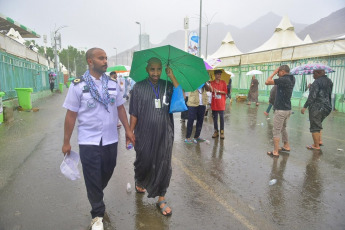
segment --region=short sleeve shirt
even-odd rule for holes
[[[226,98],[225,94],[217,94],[213,92],[212,91],[211,109],[215,111],[223,111],[225,110]],[[221,80],[220,80],[218,84],[215,79],[214,81],[211,81],[211,84],[212,88],[217,90],[227,92],[227,86],[225,81]]]
[[[90,91],[87,86],[85,80],[77,84],[71,84],[68,91],[63,107],[74,112],[78,113],[77,117],[78,123],[78,144],[89,145],[99,145],[101,140],[103,145],[107,145],[118,142],[117,123],[118,125],[118,112],[117,107],[122,105],[125,101],[120,91],[119,85],[113,80],[108,80],[108,90],[110,97],[110,101],[108,105],[109,113],[103,104],[94,99],[91,95]],[[93,77],[92,77],[101,96],[102,94],[102,86],[101,79],[97,80]]]
[[[284,76],[277,78],[279,79],[274,79],[275,86],[276,84],[277,86],[277,91],[275,100],[274,107],[277,110],[291,110],[291,98],[293,90],[295,83],[295,77],[292,75],[284,75]]]

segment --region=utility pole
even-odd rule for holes
[[[199,57],[201,57],[201,38],[202,28],[201,30],[202,24],[202,0],[200,0],[200,11],[199,26],[199,40],[198,38],[199,46]]]
[[[60,49],[61,49],[61,34],[57,34],[58,31],[63,28],[67,27],[65,24],[64,26],[60,26],[59,28],[55,30],[53,35],[54,37],[54,60],[55,68],[57,72],[57,81],[59,84],[59,64],[57,50],[57,40],[59,40],[60,41],[59,46],[60,44]]]

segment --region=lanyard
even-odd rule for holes
[[[148,80],[151,85],[154,92],[156,96],[156,99],[159,99],[159,94],[160,90],[159,83],[158,81],[158,91],[156,91],[152,83],[150,83],[152,82]]]

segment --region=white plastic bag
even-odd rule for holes
[[[80,159],[79,154],[73,151],[71,151],[69,155],[66,154],[60,166],[61,173],[71,180],[75,180],[80,178],[80,174],[78,168],[78,164]]]

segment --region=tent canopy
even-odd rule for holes
[[[276,28],[271,38],[262,45],[251,52],[256,52],[266,50],[270,50],[285,47],[300,45],[304,43],[296,34],[294,30],[294,28],[289,19],[287,16],[284,16],[280,23]]]
[[[215,53],[210,56],[213,58],[218,58],[232,56],[239,55],[243,53],[237,48],[231,35],[229,31],[226,36],[222,41],[222,43],[220,47]]]

